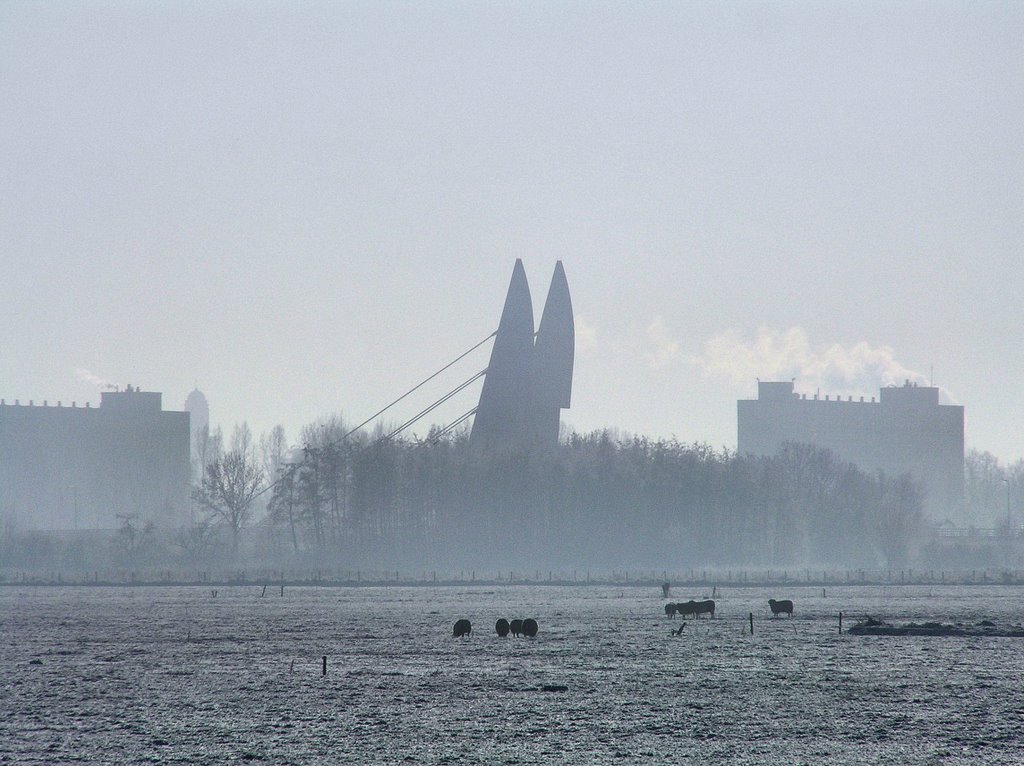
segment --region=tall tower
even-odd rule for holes
[[[560,410],[570,406],[574,355],[574,324],[571,300],[563,267],[560,260],[556,265],[544,307],[534,346],[533,399],[532,403],[535,437],[538,443],[550,445],[557,443],[560,421]]]
[[[209,426],[209,409],[207,400],[203,393],[195,387],[188,395],[185,401],[183,409],[190,414],[191,435],[194,437],[195,433]]]
[[[473,427],[471,439],[484,446],[547,447],[557,445],[561,408],[569,408],[574,358],[574,326],[571,301],[562,262],[557,262],[535,339],[531,296],[522,262],[517,258],[496,335]]]

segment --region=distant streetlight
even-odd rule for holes
[[[1001,479],[1006,485],[1007,514],[1008,534],[1012,536],[1011,511],[1010,500],[1010,483],[1008,479]]]

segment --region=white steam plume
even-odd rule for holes
[[[806,332],[800,327],[792,327],[782,332],[761,326],[754,341],[749,341],[736,332],[728,331],[705,342],[704,354],[690,359],[707,377],[727,380],[735,387],[750,387],[756,377],[765,380],[785,380],[796,378],[798,391],[817,391],[844,396],[874,394],[882,387],[910,382],[929,386],[928,376],[906,367],[897,360],[893,349],[888,346],[873,346],[863,341],[850,346],[835,344],[815,350],[811,347]],[[947,392],[943,391],[946,399],[953,400]]]
[[[118,387],[109,381],[98,376],[83,368],[76,368],[75,373],[77,378],[84,381],[92,384],[102,389],[109,390],[113,390]]]
[[[649,366],[653,369],[661,368],[677,357],[679,353],[679,344],[671,335],[663,320],[660,316],[655,316],[651,323],[647,326],[646,331],[648,350],[646,357]]]
[[[585,319],[583,315],[577,314],[574,319],[575,335],[575,347],[577,351],[584,353],[588,353],[596,349],[598,345],[596,326],[591,324]]]

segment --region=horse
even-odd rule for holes
[[[782,613],[787,613],[791,618],[793,614],[793,602],[790,600],[781,600],[777,601],[773,599],[768,599],[768,603],[772,613],[776,617]]]
[[[536,636],[538,631],[538,623],[532,618],[528,618],[523,621],[522,629],[525,636],[532,638]]]
[[[664,608],[666,616],[669,618],[673,618],[677,612],[677,604],[669,602],[670,603],[666,603]]]
[[[510,630],[513,636],[518,637],[523,633],[523,619],[513,619],[510,624]]]
[[[496,621],[495,630],[499,637],[507,637],[510,631],[510,625],[507,619],[501,618]]]
[[[467,619],[458,619],[453,626],[453,636],[457,638],[471,635],[471,622]]]

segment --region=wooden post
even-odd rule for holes
[[[327,656],[325,655],[323,656],[322,657],[322,676],[325,676],[327,672]]]
[[[263,587],[261,595],[261,598],[265,596],[267,588],[267,587],[266,583]]]
[[[839,633],[841,636],[842,632],[842,626],[843,614],[841,610],[839,613]]]
[[[754,634],[754,628],[753,613],[751,612],[749,613],[749,617],[750,635],[753,636]]]

